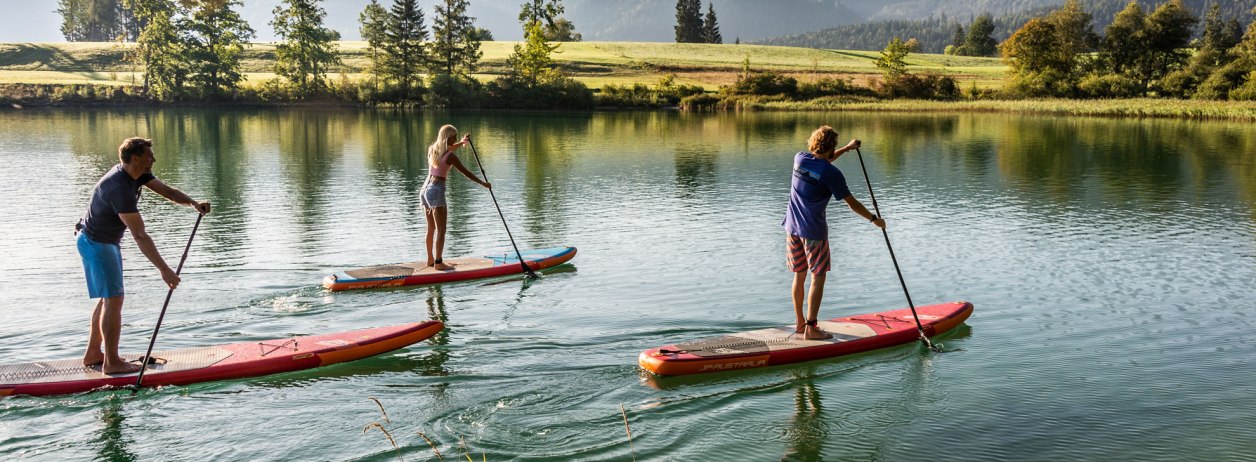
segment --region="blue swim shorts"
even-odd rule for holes
[[[89,298],[110,298],[124,295],[122,259],[119,246],[114,244],[98,243],[87,237],[85,233],[80,233],[77,242],[77,248],[83,263],[88,290]]]

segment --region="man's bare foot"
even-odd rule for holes
[[[90,351],[86,353],[83,358],[83,365],[88,367],[101,365],[104,360],[104,356],[102,352],[97,350],[98,351]]]
[[[805,332],[806,324],[805,322],[798,322],[796,324],[794,333],[803,333]]]
[[[811,340],[820,340],[829,339],[833,336],[816,326],[807,326],[806,331],[804,335],[804,339]]]
[[[142,366],[131,363],[121,358],[117,358],[117,361],[105,361],[102,366],[102,372],[106,374],[124,374],[139,372]]]
[[[434,261],[432,260],[428,260],[426,264],[427,267],[431,267],[434,266]]]
[[[439,271],[446,271],[454,269],[455,268],[451,265],[443,263],[437,263],[433,265],[433,268]]]

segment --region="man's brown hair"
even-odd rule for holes
[[[151,148],[153,144],[151,139],[147,139],[140,137],[132,137],[124,140],[118,149],[118,154],[121,161],[125,164],[130,162],[132,156],[144,154],[145,150]]]
[[[812,133],[808,141],[808,150],[815,154],[828,156],[836,149],[838,141],[838,134],[831,126],[825,125],[820,127]]]

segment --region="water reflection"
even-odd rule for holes
[[[781,460],[796,461],[818,461],[823,460],[822,454],[824,445],[829,436],[828,426],[825,418],[821,401],[821,395],[815,385],[812,377],[808,376],[795,377],[798,381],[794,384],[794,401],[795,413],[786,427],[788,432],[785,438],[788,446]]]
[[[97,437],[100,445],[97,452],[97,459],[111,461],[137,461],[137,457],[128,447],[134,443],[130,437],[126,436],[123,430],[126,418],[122,411],[122,404],[126,398],[115,396],[108,396],[100,410],[99,417],[101,424]]]

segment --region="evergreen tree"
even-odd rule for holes
[[[949,48],[953,51],[946,54],[959,54],[959,48],[964,45],[967,36],[962,25],[956,24],[954,33],[953,33]]]
[[[431,67],[434,72],[450,75],[457,73],[467,75],[475,71],[482,54],[472,18],[466,15],[468,0],[444,0],[445,3],[436,5],[436,14],[433,25],[433,40],[431,46]]]
[[[678,0],[677,5],[675,33],[676,42],[681,43],[702,43],[702,33],[703,21],[700,9],[700,0]]]
[[[722,38],[715,13],[713,7],[713,3],[708,2],[708,11],[703,21],[702,36],[704,43],[718,44],[722,44]]]
[[[1205,54],[1213,59],[1212,66],[1220,65],[1225,53],[1241,41],[1243,32],[1238,20],[1233,18],[1223,19],[1219,3],[1213,1],[1204,21],[1204,31],[1200,41],[1199,54]]]
[[[910,52],[910,47],[898,37],[894,37],[880,53],[880,56],[876,59],[874,63],[877,68],[881,70],[887,82],[895,80],[907,74],[907,63],[904,61]]]
[[[232,91],[243,78],[240,60],[244,48],[255,34],[249,24],[232,8],[241,6],[240,0],[184,0],[184,4],[191,9],[187,19],[179,24],[179,28],[186,31],[187,58],[190,63],[191,79],[201,91],[211,94]]]
[[[178,5],[171,0],[128,0],[126,5],[145,26],[138,36],[136,45],[128,58],[144,67],[144,90],[149,96],[161,100],[170,100],[181,96],[188,72],[185,41],[179,34],[175,25],[176,18],[180,13]]]
[[[130,11],[123,4],[121,0],[58,0],[56,12],[62,16],[61,32],[67,41],[82,41],[101,42],[119,40],[134,40],[138,34],[134,27],[134,18]]]
[[[359,15],[359,30],[363,39],[367,42],[371,60],[370,71],[378,76],[380,67],[380,52],[386,39],[386,31],[389,19],[388,11],[376,0],[372,0]]]
[[[520,81],[526,88],[534,88],[539,85],[551,82],[561,77],[554,64],[551,55],[559,45],[550,45],[546,38],[540,20],[534,20],[525,27],[525,43],[514,45],[513,52],[507,59],[507,63],[511,70],[510,78]]]
[[[419,71],[430,66],[426,42],[428,38],[424,16],[416,0],[394,0],[385,34],[384,52],[385,58],[381,73],[386,79],[398,82],[401,86],[404,98],[409,99],[412,95],[412,89],[420,80]]]
[[[326,72],[333,66],[341,64],[341,60],[337,54],[339,35],[336,31],[322,26],[326,13],[318,4],[318,0],[283,0],[283,5],[278,6],[273,10],[274,18],[270,23],[282,41],[276,46],[274,71],[279,75],[289,80],[301,94],[307,95],[315,93],[327,87],[326,80]]]
[[[997,50],[997,42],[993,39],[992,34],[995,28],[991,15],[987,14],[982,14],[973,20],[970,26],[966,37],[963,44],[957,54],[968,56],[992,56],[996,54]]]

